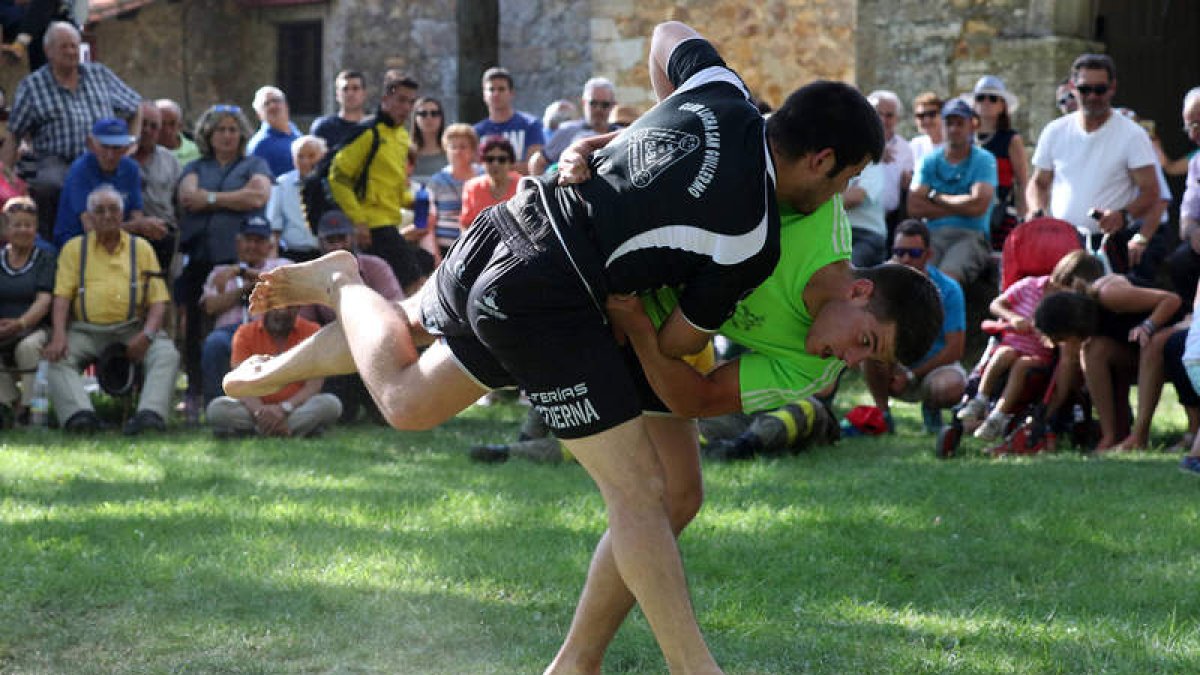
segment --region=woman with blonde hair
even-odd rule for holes
[[[428,186],[434,209],[435,237],[442,256],[457,239],[463,230],[459,220],[463,204],[463,187],[466,181],[481,175],[484,170],[475,162],[478,137],[472,126],[464,123],[456,123],[446,128],[442,135],[441,144],[445,149],[447,164],[430,178]]]

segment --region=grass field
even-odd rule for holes
[[[247,440],[223,443],[183,432],[128,441],[115,435],[69,440],[55,433],[11,433],[0,439],[0,673],[535,673],[549,661],[566,629],[593,545],[604,527],[602,501],[578,465],[471,465],[463,451],[470,443],[508,438],[522,408],[476,408],[432,433],[401,433],[367,425],[343,429],[312,441]],[[1200,481],[1175,470],[1178,457],[1153,452],[1097,461],[1074,453],[997,462],[976,456],[938,462],[912,408],[901,408],[901,432],[892,438],[854,439],[787,459],[706,466],[707,505],[682,540],[694,601],[715,655],[730,673],[1200,673]],[[636,614],[621,631],[606,663],[606,673],[657,673],[666,670],[646,623]],[[1166,441],[1184,425],[1177,407],[1168,406],[1159,426]]]

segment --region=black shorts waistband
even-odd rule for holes
[[[516,194],[507,204],[508,215],[535,241],[542,241],[552,235],[558,245],[553,247],[561,251],[567,262],[577,275],[606,321],[605,300],[608,294],[608,286],[603,263],[595,244],[589,235],[590,227],[586,220],[578,216],[572,218],[563,209],[558,199],[570,196],[558,192],[571,189],[558,186],[553,183],[554,178],[535,178],[527,177],[521,179]]]

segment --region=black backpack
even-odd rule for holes
[[[354,181],[353,190],[357,198],[361,200],[365,197],[371,165],[381,144],[380,134],[376,127],[377,117],[371,116],[363,120],[350,131],[342,142],[327,152],[311,175],[303,179],[301,187],[301,196],[305,214],[310,230],[315,234],[321,217],[327,212],[341,208],[336,201],[330,188],[329,175],[332,164],[337,154],[365,133],[369,132],[373,134],[372,142],[361,171]]]

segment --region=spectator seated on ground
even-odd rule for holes
[[[59,256],[52,307],[52,336],[43,353],[50,362],[48,380],[51,403],[63,428],[69,432],[92,433],[101,426],[84,386],[81,371],[112,344],[124,344],[129,361],[143,364],[144,376],[135,415],[127,421],[123,432],[133,436],[147,429],[164,431],[180,357],[168,335],[160,329],[169,298],[153,249],[146,240],[121,230],[122,196],[110,185],[101,185],[87,198],[88,209],[84,217],[85,233],[68,241]]]
[[[941,426],[941,410],[952,406],[960,400],[967,385],[967,375],[960,363],[965,350],[965,303],[961,286],[928,262],[933,257],[929,229],[918,220],[908,219],[897,225],[893,246],[893,262],[906,265],[928,277],[937,288],[943,309],[941,331],[927,353],[910,368],[897,364],[886,364],[873,359],[864,361],[862,371],[876,406],[882,411],[889,430],[895,429],[890,410],[890,398],[895,397],[905,401],[921,403],[924,425],[927,432],[936,432]]]
[[[125,211],[122,215],[122,228],[153,242],[166,235],[166,229],[161,222],[155,223],[143,217],[142,180],[140,165],[126,154],[132,144],[139,139],[130,135],[128,125],[119,118],[103,118],[94,124],[87,141],[88,150],[70,165],[61,194],[51,242],[60,249],[67,241],[83,232],[82,214],[87,210],[87,198],[99,185],[111,185],[124,197]]]
[[[390,266],[382,258],[361,252],[357,249],[354,225],[343,212],[335,210],[324,214],[318,224],[320,252],[323,255],[332,251],[345,250],[354,254],[358,262],[360,274],[365,284],[386,299],[397,303],[406,298]],[[379,421],[383,421],[381,415],[358,373],[326,377],[323,391],[336,395],[342,403],[341,423],[353,422],[357,417],[360,409],[368,411]],[[323,326],[335,321],[336,316],[332,309],[323,305],[310,305],[300,309],[300,316]]]
[[[201,355],[202,389],[205,405],[222,394],[221,382],[229,367],[234,332],[241,325],[249,320],[247,307],[249,296],[261,273],[292,262],[286,258],[275,257],[270,225],[260,215],[250,215],[245,219],[237,236],[238,263],[216,266],[206,280],[200,300],[206,316],[215,317],[213,329],[204,339]]]
[[[290,384],[272,395],[238,398],[219,396],[207,405],[207,421],[217,437],[257,434],[264,436],[303,437],[314,436],[336,422],[342,411],[340,401],[332,394],[320,393],[323,379],[316,378]],[[316,332],[319,328],[316,324],[298,317],[296,307],[270,310],[260,318],[239,327],[233,338],[232,365],[236,366],[251,356],[274,356],[290,348]]]
[[[0,251],[0,375],[0,429],[15,420],[22,420],[26,417],[32,391],[34,372],[48,338],[44,323],[49,314],[56,265],[54,255],[35,246],[37,227],[37,212],[33,200],[27,197],[15,197],[5,202],[3,236],[8,241]],[[21,384],[20,393],[16,388],[15,380],[19,376]]]

